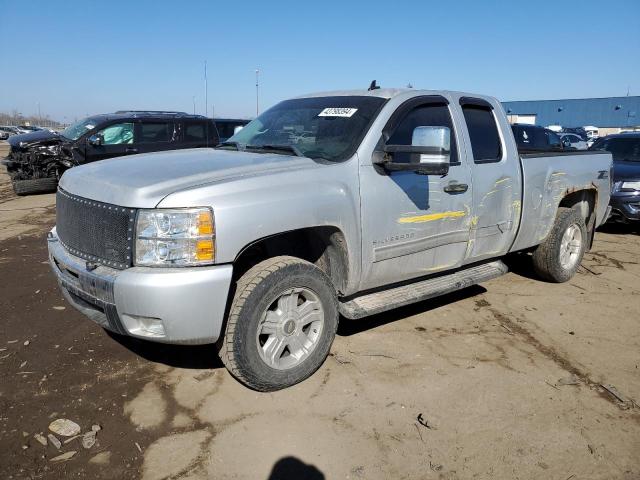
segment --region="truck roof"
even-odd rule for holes
[[[179,118],[192,119],[206,119],[207,117],[182,112],[160,111],[146,111],[124,110],[120,110],[112,113],[98,114],[89,117],[92,118],[101,120],[120,119],[149,118],[147,119],[171,118],[175,119]]]
[[[451,94],[457,96],[468,96],[485,99],[494,98],[486,95],[464,92],[445,90],[427,90],[408,88],[378,88],[374,90],[361,89],[328,91],[307,94],[301,95],[295,98],[307,98],[331,96],[368,96],[389,99],[402,94],[412,94],[416,96],[423,95],[436,95]]]

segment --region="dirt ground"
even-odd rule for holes
[[[607,226],[597,234],[593,251],[586,256],[579,274],[570,282],[559,285],[540,282],[531,275],[528,257],[510,259],[511,274],[452,295],[355,322],[343,320],[329,358],[314,376],[296,387],[274,393],[256,393],[238,384],[221,366],[210,346],[180,347],[152,344],[110,335],[65,304],[46,262],[46,230],[55,222],[54,195],[15,198],[3,169],[0,182],[0,478],[285,479],[640,479],[640,392],[640,235],[630,227]],[[57,449],[39,444],[33,434],[48,433],[48,424],[55,418],[73,419],[87,432],[95,423],[101,426],[95,446],[86,450],[77,438]],[[69,450],[78,452],[69,461],[55,462],[51,459]],[[613,386],[618,399],[600,385]]]

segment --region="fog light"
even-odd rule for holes
[[[160,318],[124,314],[121,315],[121,319],[127,331],[133,335],[145,337],[152,337],[156,338],[161,337],[165,337],[166,335],[163,323]]]

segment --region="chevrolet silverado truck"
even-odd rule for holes
[[[71,169],[62,176],[57,193],[57,223],[48,236],[49,262],[69,303],[109,331],[157,342],[211,345],[233,376],[254,390],[271,391],[297,384],[317,370],[328,355],[340,317],[354,320],[457,290],[500,276],[508,271],[501,258],[511,252],[530,253],[534,270],[546,281],[565,282],[574,275],[599,226],[608,218],[612,159],[608,152],[541,152],[520,154],[501,104],[492,97],[446,91],[374,89],[316,94],[284,101],[269,109],[216,149],[195,149],[152,153],[98,162]]]

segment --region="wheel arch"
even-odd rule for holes
[[[594,186],[591,188],[584,188],[576,190],[567,190],[559,203],[558,208],[572,208],[577,210],[581,215],[585,221],[588,235],[587,244],[587,250],[590,250],[592,245],[595,234],[596,222],[596,214],[598,202],[598,189]]]
[[[342,295],[346,291],[350,274],[349,255],[345,234],[336,226],[316,226],[287,231],[257,239],[242,248],[234,260],[234,278],[238,279],[252,267],[258,263],[269,258],[286,255],[306,260],[320,268],[330,279],[338,295]]]

